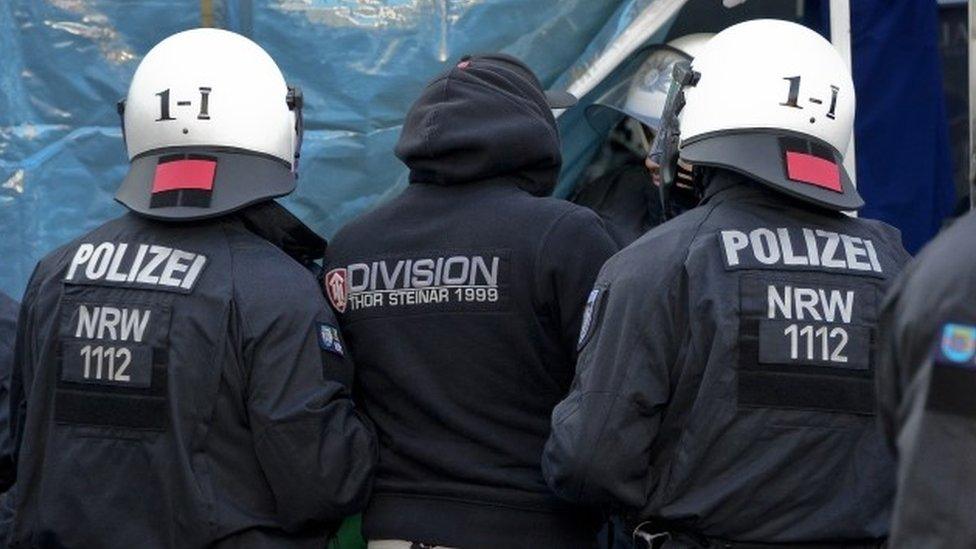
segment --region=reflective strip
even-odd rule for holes
[[[195,159],[186,159],[159,163],[156,167],[152,188],[152,194],[174,190],[184,190],[189,189],[210,191],[213,187],[217,162],[213,160]]]
[[[790,151],[786,151],[787,176],[792,180],[810,184],[839,193],[843,192],[841,184],[840,171],[839,167],[835,162],[805,153]]]

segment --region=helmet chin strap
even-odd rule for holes
[[[662,205],[662,211],[665,219],[670,219],[678,214],[673,211],[671,193],[677,182],[679,172],[678,159],[678,151],[680,140],[680,130],[678,116],[685,104],[685,100],[683,91],[686,86],[694,86],[700,78],[700,74],[691,69],[691,63],[686,61],[676,63],[673,68],[673,78],[661,119],[661,125],[650,150],[648,157],[660,166],[661,182],[659,189]]]
[[[289,110],[293,111],[295,115],[295,121],[296,143],[294,153],[294,159],[292,167],[292,171],[298,178],[298,167],[303,137],[304,128],[303,115],[303,92],[299,86],[288,85],[286,99]]]
[[[126,102],[126,98],[123,98],[118,101],[116,106],[119,117],[124,149],[126,149],[126,155],[128,155],[126,136],[124,115]]]

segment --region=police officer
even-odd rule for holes
[[[408,113],[395,152],[410,169],[410,185],[398,196],[347,224],[334,238],[328,250],[325,286],[357,364],[357,393],[378,430],[381,456],[373,494],[362,525],[372,548],[409,548],[413,542],[469,549],[487,548],[590,547],[595,541],[596,520],[555,497],[546,486],[539,466],[552,408],[566,393],[573,374],[575,342],[586,297],[601,264],[616,250],[597,214],[585,208],[546,196],[554,186],[561,164],[559,137],[551,108],[570,106],[576,100],[566,93],[545,93],[535,75],[520,61],[502,54],[465,57],[429,83]]]
[[[875,546],[886,536],[893,486],[891,458],[875,425],[873,342],[881,294],[908,258],[896,231],[883,223],[849,217],[839,212],[864,205],[841,162],[853,130],[854,88],[846,66],[830,44],[814,32],[791,22],[756,20],[733,26],[716,35],[690,65],[680,64],[665,114],[662,184],[673,184],[676,111],[686,101],[680,124],[680,157],[695,166],[695,180],[704,190],[704,204],[656,228],[606,263],[590,296],[579,344],[582,350],[571,394],[556,407],[542,465],[551,488],[568,500],[602,506],[631,517],[635,535],[654,547],[770,547],[802,543],[843,547]]]
[[[976,546],[976,526],[971,511],[976,503],[976,400],[976,308],[972,300],[976,286],[976,244],[972,237],[976,229],[976,214],[970,213],[957,221],[924,249],[898,280],[887,298],[882,316],[878,382],[880,415],[889,443],[898,450],[898,491],[895,502],[891,539],[891,547],[959,548]]]
[[[607,139],[597,158],[589,168],[588,180],[581,184],[572,199],[575,203],[593,208],[604,219],[611,235],[620,247],[625,247],[650,229],[665,221],[668,216],[662,209],[662,201],[659,195],[659,167],[647,156],[657,131],[670,85],[673,65],[681,61],[690,61],[713,35],[702,33],[683,36],[664,45],[653,46],[634,75],[613,87],[586,109],[585,114],[592,129]],[[691,182],[691,171],[682,163],[678,181],[673,190],[670,216],[676,215],[695,206],[700,199]]]
[[[293,191],[301,133],[301,94],[288,87],[272,58],[251,40],[223,30],[196,29],[171,36],[152,49],[138,67],[122,109],[124,133],[131,165],[116,198],[131,211],[47,255],[37,266],[25,294],[12,389],[19,445],[13,547],[322,547],[337,521],[365,505],[375,457],[374,436],[354,407],[347,389],[351,366],[333,316],[319,292],[313,275],[301,264],[324,252],[324,242],[269,199]]]

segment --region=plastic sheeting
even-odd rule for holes
[[[19,298],[35,262],[48,251],[124,211],[111,198],[127,167],[114,103],[123,96],[140,57],[159,40],[178,31],[208,24],[250,35],[277,59],[290,82],[303,86],[306,100],[306,133],[298,191],[283,202],[321,234],[329,236],[346,221],[406,185],[406,170],[391,153],[404,115],[424,83],[466,52],[505,51],[525,59],[547,85],[561,87],[600,80],[589,76],[604,72],[594,63],[640,45],[631,35],[647,36],[645,43],[662,43],[674,24],[676,33],[715,31],[738,20],[764,16],[789,18],[802,4],[755,0],[728,11],[712,0],[690,0],[675,22],[648,16],[671,9],[687,0],[139,0],[0,0],[0,290]],[[933,234],[952,200],[944,144],[944,114],[938,84],[931,6],[898,0],[899,12],[915,10],[927,17],[894,17],[895,12],[874,1],[860,2],[854,14],[855,76],[859,97],[857,136],[864,156],[858,158],[859,183],[872,204],[864,215],[895,221],[913,250]],[[563,138],[564,170],[555,195],[568,196],[603,140],[585,122],[584,107],[633,72],[640,62],[638,53],[622,63],[558,120]],[[827,0],[806,0],[808,16],[825,14]],[[915,122],[909,125],[889,112],[912,112]],[[897,67],[899,87],[889,85],[891,67]],[[878,123],[893,124],[893,131],[876,132]],[[906,30],[904,21],[926,22]],[[909,57],[898,48],[913,49]]]
[[[318,232],[330,236],[340,225],[406,183],[406,171],[391,152],[407,109],[426,81],[466,52],[505,51],[525,59],[546,84],[568,84],[654,0],[161,0],[1,0],[0,9],[0,285],[2,291],[19,298],[36,261],[52,249],[124,211],[111,198],[127,167],[114,104],[123,96],[136,65],[153,44],[173,33],[205,24],[244,33],[266,48],[281,66],[288,80],[303,87],[306,101],[306,131],[298,191],[283,202]],[[567,174],[585,164],[596,137],[580,128],[582,109],[560,122],[567,130]]]

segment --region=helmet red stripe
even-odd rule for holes
[[[813,185],[839,193],[843,192],[839,166],[835,162],[802,152],[786,151],[786,157],[787,175],[789,179],[796,181]]]
[[[216,161],[203,159],[182,159],[157,164],[152,186],[152,194],[168,191],[190,189],[201,190],[212,190],[215,177]]]

